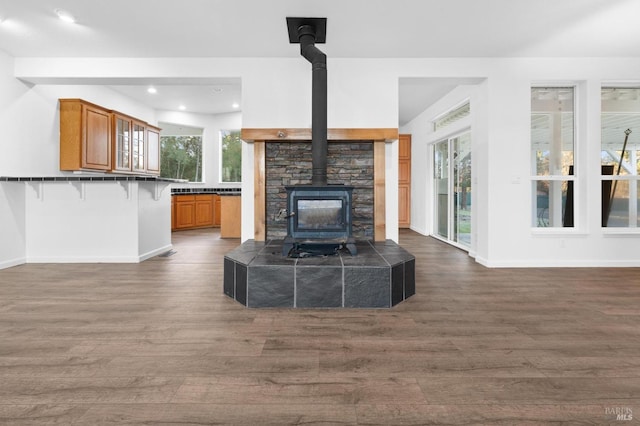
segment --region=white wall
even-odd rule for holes
[[[155,123],[155,111],[123,96],[110,89],[101,86],[47,85],[35,85],[21,92],[11,105],[0,114],[0,123],[3,127],[3,144],[4,160],[0,175],[5,176],[47,176],[68,174],[59,170],[59,98],[80,98],[107,108],[121,111],[151,123]]]
[[[202,183],[176,184],[172,186],[176,188],[201,187],[240,187],[242,183],[224,183],[220,182],[220,151],[221,147],[220,134],[220,130],[240,130],[242,127],[242,112],[237,112],[211,115],[209,114],[196,114],[183,112],[163,111],[157,111],[157,121],[183,125],[191,127],[203,128],[203,157],[204,166]]]
[[[31,263],[54,262],[137,262],[171,249],[170,216],[170,190],[168,184],[151,182],[64,182],[33,182],[19,185],[26,187],[26,261]]]
[[[23,263],[26,256],[25,247],[25,209],[24,190],[22,186],[11,183],[0,183],[0,268],[12,266]],[[0,160],[0,176],[5,176],[17,167],[17,162],[14,156],[17,151],[26,148],[14,146],[17,141],[8,136],[6,130],[15,126],[15,105],[28,89],[26,85],[13,78],[13,70],[14,62],[12,58],[0,51],[0,102],[0,128],[5,129],[0,136]]]
[[[132,260],[138,258],[138,243],[148,248],[157,242],[158,237],[167,240],[167,233],[147,234],[139,241],[137,227],[131,237],[119,233],[129,231],[129,219],[124,219],[102,235],[95,229],[95,222],[87,222],[86,217],[80,218],[86,211],[99,205],[79,201],[78,191],[71,185],[63,184],[50,187],[46,192],[46,203],[39,199],[34,185],[14,182],[0,183],[0,269],[30,261],[40,261],[57,258],[62,259],[102,259],[106,257]],[[121,111],[155,124],[155,111],[100,85],[32,85],[16,79],[14,75],[14,59],[0,51],[0,125],[3,130],[0,140],[0,176],[54,176],[70,174],[59,170],[59,98],[81,98],[108,108]],[[94,211],[97,216],[111,215],[115,217],[128,213],[120,204],[121,198],[117,197],[118,204],[113,206],[104,205]],[[130,253],[122,249],[122,243],[131,238]],[[117,194],[125,194],[119,184],[110,184]],[[102,197],[109,201],[108,193],[101,193],[97,198],[102,202]],[[87,196],[91,197],[98,188],[87,189]],[[68,227],[68,232],[59,235],[63,226]],[[155,223],[158,218],[150,218],[149,223]],[[163,201],[168,207],[170,199]],[[170,239],[162,244],[170,245]],[[52,216],[51,211],[59,212]]]
[[[637,85],[640,81],[640,59],[587,59],[516,59],[494,60],[494,64],[486,69],[486,79],[472,95],[472,117],[469,123],[472,127],[474,180],[474,241],[473,254],[479,262],[488,266],[640,266],[640,259],[635,253],[640,237],[639,231],[602,229],[599,222],[600,202],[599,158],[600,152],[600,86],[612,82],[626,82]],[[576,85],[578,103],[576,163],[580,172],[576,186],[576,228],[534,229],[531,225],[530,134],[530,86],[538,83]],[[427,158],[426,169],[413,167],[412,180],[416,204],[412,212],[412,228],[427,235],[432,232],[431,177],[431,161],[426,145],[439,138],[428,130],[431,119],[452,106],[462,97],[458,88],[403,128],[402,132],[413,133],[413,154],[420,159]]]
[[[26,246],[25,241],[26,237],[25,216],[25,207],[24,188],[23,184],[0,182],[0,269],[17,265],[24,263],[26,258]]]
[[[598,222],[600,198],[598,181],[599,131],[599,88],[602,83],[623,81],[640,84],[640,58],[518,58],[514,59],[472,58],[468,59],[431,58],[427,59],[328,59],[329,110],[328,127],[398,127],[398,79],[405,77],[469,77],[486,79],[477,92],[478,106],[471,123],[474,127],[474,190],[476,260],[488,266],[579,265],[640,265],[637,254],[638,234],[616,235],[601,229]],[[241,77],[243,86],[243,127],[309,127],[311,120],[311,76],[309,64],[301,58],[128,59],[16,58],[16,75],[37,83],[63,81],[79,77],[87,79],[164,78]],[[584,121],[579,124],[579,151],[577,160],[586,174],[578,177],[577,190],[577,228],[545,231],[531,230],[530,168],[529,163],[530,85],[540,83],[577,83]],[[243,239],[252,238],[253,216],[253,168],[246,164],[253,159],[251,144],[243,146],[246,161],[243,167]],[[51,130],[51,114],[39,115],[47,107],[32,99],[22,110],[36,126]],[[387,210],[396,208],[397,192],[394,182],[389,182],[387,193]],[[393,144],[387,151],[388,176],[397,175]],[[414,226],[418,229],[427,228],[428,216],[420,223],[420,211],[416,211]],[[387,230],[397,229],[397,218],[390,214],[387,218]],[[427,194],[417,198],[427,212]],[[30,132],[29,140],[19,134],[19,139],[35,143]],[[425,149],[417,146],[416,156]]]

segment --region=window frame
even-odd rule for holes
[[[603,104],[603,91],[611,89],[632,89],[640,92],[640,84],[636,83],[624,84],[608,84],[603,82],[600,87],[601,102],[600,103],[600,145],[599,149],[601,170],[599,175],[601,182],[610,181],[612,187],[627,183],[629,186],[628,190],[629,194],[627,208],[628,217],[626,226],[601,226],[603,233],[608,234],[640,234],[640,212],[638,206],[638,200],[640,200],[640,171],[636,164],[635,174],[626,174],[616,175],[618,161],[614,166],[613,174],[607,175],[602,173],[603,162],[602,158],[604,140],[604,123],[603,116],[607,113],[616,115],[619,114],[636,114],[640,116],[640,108],[636,111],[604,111]],[[640,144],[635,143],[636,149],[634,149],[635,153],[631,157],[635,157],[638,161],[638,152],[640,152]],[[632,203],[632,194],[635,194],[636,203]],[[625,151],[632,153],[631,149],[627,147]],[[634,131],[640,133],[640,128]]]
[[[530,121],[529,132],[530,177],[531,225],[532,232],[541,234],[554,233],[579,233],[580,217],[578,208],[581,204],[579,200],[579,187],[578,183],[581,170],[579,157],[580,151],[580,97],[580,85],[576,82],[542,82],[530,84],[529,93],[529,117]],[[572,149],[573,154],[572,174],[564,174],[552,173],[551,169],[548,174],[538,174],[536,151],[534,147],[532,121],[534,112],[531,106],[532,102],[533,90],[542,88],[555,89],[571,89],[573,93],[572,112],[573,116],[572,121],[573,144]],[[554,211],[554,222],[560,221],[560,225],[539,226],[539,217],[537,191],[538,182],[546,182],[550,183],[561,182],[566,182],[568,187],[572,187],[572,198],[573,222],[571,226],[564,226],[562,222],[566,205],[562,206],[559,211]],[[551,204],[551,198],[548,203]]]

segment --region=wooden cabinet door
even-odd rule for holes
[[[151,174],[160,174],[160,129],[148,126],[147,131],[147,162],[146,171]]]
[[[195,218],[195,226],[200,227],[213,226],[214,222],[214,210],[213,195],[196,195]]]
[[[411,206],[411,134],[401,134],[399,137],[399,158],[398,181],[398,224],[400,228],[409,228],[411,220],[410,214]]]
[[[111,135],[110,128],[111,117],[109,112],[89,105],[83,105],[82,134],[82,156],[81,167],[89,169],[107,170],[111,170]]]
[[[132,123],[132,170],[138,172],[145,172],[147,151],[146,153],[146,123],[134,120]]]
[[[172,196],[171,199],[171,230],[173,231],[176,227],[176,221],[175,202],[176,196]]]
[[[221,225],[221,196],[216,194],[213,199],[214,205],[214,209],[213,226],[216,227],[220,227]]]
[[[221,223],[220,238],[241,238],[241,196],[222,196],[222,204],[221,208],[223,217]]]
[[[116,171],[132,171],[132,158],[131,141],[132,135],[131,122],[131,118],[114,112],[113,115],[113,141],[112,145],[113,155],[113,169]]]
[[[178,229],[191,228],[195,226],[196,210],[196,204],[194,196],[176,196],[178,197],[175,202],[175,228]]]

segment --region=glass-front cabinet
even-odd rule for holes
[[[132,136],[133,134],[132,143],[132,170],[136,172],[144,172],[146,169],[145,157],[146,153],[145,145],[146,137],[146,127],[144,122],[132,121]]]
[[[132,162],[131,155],[131,118],[117,114],[113,114],[114,129],[113,133],[115,141],[113,153],[115,158],[113,162],[114,170],[121,171],[131,171],[131,166]]]
[[[134,118],[117,112],[113,112],[113,172],[125,172],[159,174],[159,135],[160,129],[154,127]],[[154,158],[149,157],[150,152]]]
[[[147,159],[146,172],[152,174],[160,174],[160,135],[161,129],[153,126],[147,125]]]

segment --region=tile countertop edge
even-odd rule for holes
[[[172,188],[172,195],[204,195],[208,194],[227,195],[241,195],[241,188],[220,188],[210,187],[208,188]]]
[[[119,175],[115,176],[48,176],[26,177],[14,177],[0,176],[0,182],[81,182],[100,182],[123,181],[154,182],[169,183],[182,183],[185,181],[172,179],[149,176],[128,176]]]

